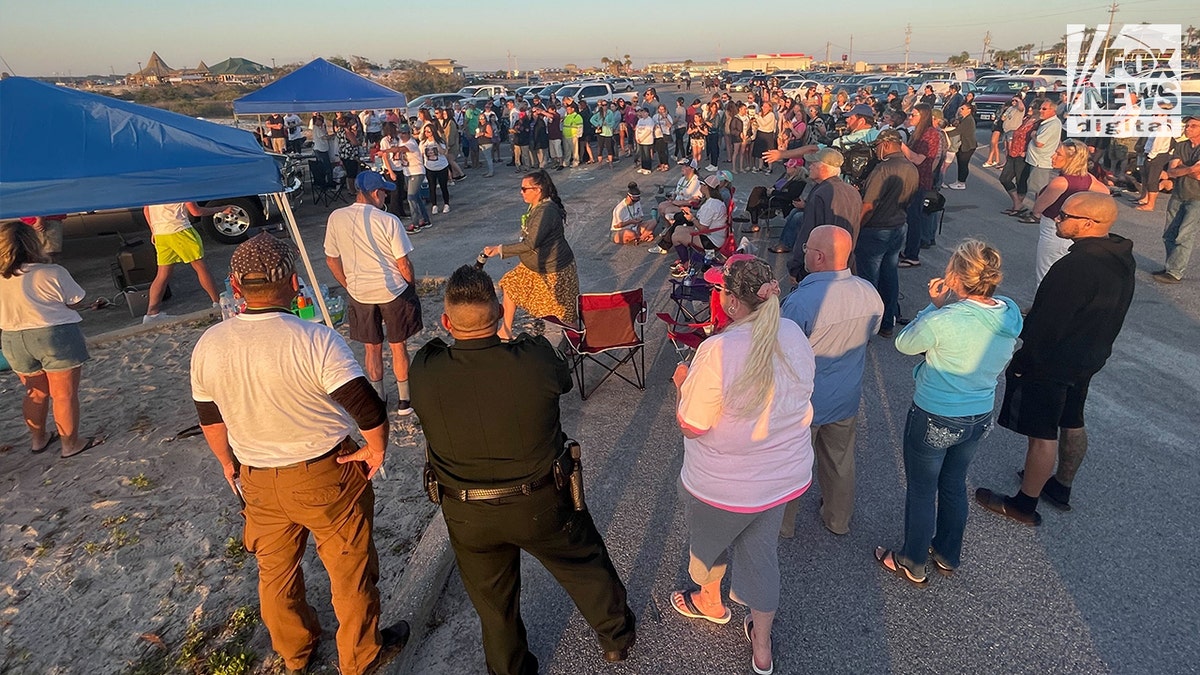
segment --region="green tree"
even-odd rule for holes
[[[332,56],[326,58],[327,61],[333,64],[348,70],[352,70],[351,63],[346,59],[340,55]]]
[[[464,85],[464,78],[457,75],[443,73],[425,63],[418,63],[415,67],[401,71],[394,71],[384,78],[384,82],[387,86],[402,92],[411,97],[419,96],[424,94],[456,91]]]
[[[956,55],[952,55],[947,58],[947,63],[951,65],[962,65],[968,63],[971,58],[968,52],[963,51]]]
[[[632,64],[631,56],[629,54],[625,54],[623,58],[623,65],[627,73],[631,70]]]

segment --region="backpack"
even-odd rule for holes
[[[861,191],[870,172],[879,161],[876,155],[874,143],[864,141],[852,143],[839,149],[844,159],[841,173],[843,180]]]

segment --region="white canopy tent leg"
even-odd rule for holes
[[[272,193],[278,209],[283,215],[290,234],[298,249],[308,277],[310,286],[316,299],[325,323],[332,328],[333,323],[318,282],[304,243],[301,238],[295,218],[288,199],[283,192]]]

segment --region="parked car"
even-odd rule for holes
[[[741,77],[735,80],[729,87],[731,92],[745,92],[749,91],[752,82],[754,78],[750,75],[745,77]]]
[[[591,106],[601,100],[611,100],[614,95],[613,89],[607,82],[589,81],[569,85],[556,92],[556,96],[560,99],[569,96],[575,101],[584,100]]]
[[[781,91],[786,95],[793,98],[806,92],[809,86],[816,86],[818,91],[823,91],[824,87],[819,83],[814,80],[802,79],[795,79],[786,81],[780,85]]]
[[[466,86],[460,89],[457,93],[464,95],[464,98],[491,98],[511,96],[512,92],[504,85],[477,85],[473,86]]]
[[[613,78],[608,78],[607,82],[608,82],[614,91],[619,92],[635,91],[635,87],[633,81],[628,78],[622,77],[615,77]]]
[[[1026,91],[1033,91],[1044,90],[1050,86],[1050,82],[1042,77],[1010,77],[987,80],[982,88],[976,92],[976,120],[981,123],[990,124],[995,122],[1000,110],[1016,95]]]
[[[932,86],[937,98],[939,106],[947,96],[950,89],[950,84],[958,84],[960,87],[960,93],[965,96],[968,92],[975,92],[978,97],[978,90],[975,84],[969,81],[943,80],[928,80],[920,84],[921,89],[925,86]]]
[[[408,102],[407,109],[411,115],[415,116],[417,110],[424,108],[434,108],[449,107],[455,102],[461,102],[469,97],[463,94],[455,92],[456,93],[437,93],[420,96]]]

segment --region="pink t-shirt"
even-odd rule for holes
[[[677,419],[681,426],[701,435],[698,439],[684,438],[685,455],[681,475],[682,484],[693,496],[715,507],[731,511],[749,513],[764,511],[801,495],[811,483],[813,459],[810,429],[813,413],[810,401],[815,373],[814,353],[806,336],[793,321],[781,319],[777,336],[784,356],[775,362],[775,387],[762,410],[755,416],[736,416],[724,409],[724,403],[746,362],[751,343],[751,325],[742,323],[704,341],[699,347],[681,391]]]

